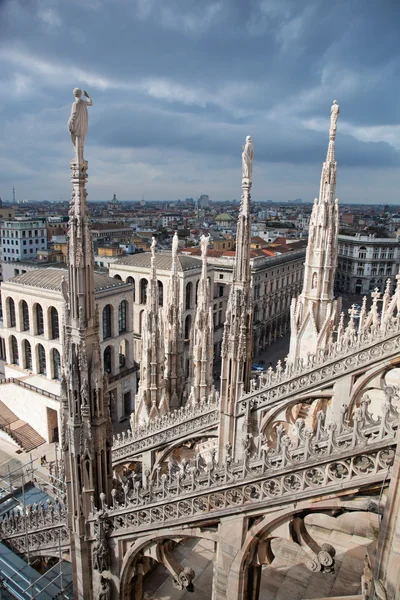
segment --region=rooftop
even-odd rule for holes
[[[35,269],[9,279],[6,283],[11,283],[52,290],[61,292],[61,283],[62,279],[67,277],[67,269],[52,268]],[[128,285],[130,285],[121,281],[100,273],[94,272],[94,286],[96,292],[109,289],[114,289]]]
[[[113,263],[113,266],[122,265],[126,265],[145,268],[150,268],[151,264],[151,252],[143,252],[121,258]],[[177,261],[177,265],[178,271],[187,271],[201,268],[201,260],[193,257],[180,254],[178,254]],[[155,265],[156,269],[165,270],[170,270],[172,265],[172,252],[156,252],[155,259]]]

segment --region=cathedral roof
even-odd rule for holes
[[[63,277],[67,279],[68,275],[67,269],[53,268],[37,268],[16,276],[8,280],[7,282],[29,286],[57,291],[61,291],[61,282]],[[94,272],[94,282],[95,292],[108,289],[113,289],[128,285],[122,281],[112,278],[105,274]]]
[[[150,268],[151,264],[151,252],[144,252],[142,253],[138,253],[121,258],[113,263],[113,267],[119,265],[127,265],[145,268]],[[201,268],[201,260],[193,257],[181,254],[178,254],[177,259],[177,265],[178,271],[187,271]],[[159,270],[170,270],[172,265],[172,252],[156,252],[155,259],[155,267]]]

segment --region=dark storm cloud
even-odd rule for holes
[[[0,168],[0,182],[15,179],[26,182],[26,196],[39,197],[42,190],[58,196],[57,179],[44,186],[41,176],[44,161],[61,163],[70,152],[66,127],[73,86],[87,87],[94,97],[88,141],[92,158],[99,159],[107,149],[116,149],[108,163],[112,185],[119,186],[115,173],[124,181],[117,163],[124,152],[145,150],[147,166],[158,165],[165,150],[172,149],[178,166],[180,151],[186,167],[175,178],[191,182],[200,159],[205,183],[220,160],[222,182],[225,169],[236,165],[245,134],[253,135],[257,160],[267,165],[272,178],[274,165],[313,165],[322,163],[326,151],[330,107],[334,96],[340,101],[341,113],[338,127],[337,156],[340,168],[369,167],[369,174],[388,168],[388,177],[397,177],[392,168],[398,165],[400,144],[398,23],[400,19],[400,4],[394,1],[357,0],[328,3],[322,0],[168,0],[68,0],[0,0],[0,152],[3,159]],[[226,176],[226,197],[235,194]],[[146,191],[149,198],[156,193],[150,180]],[[162,182],[165,171],[153,177]]]

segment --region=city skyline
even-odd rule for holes
[[[66,127],[75,85],[87,90],[95,102],[90,111],[90,130],[86,144],[91,170],[89,200],[107,199],[116,191],[120,199],[145,196],[147,202],[164,197],[170,201],[207,193],[216,201],[237,197],[240,184],[237,175],[243,138],[251,133],[255,148],[253,201],[271,198],[278,202],[299,196],[307,204],[318,194],[319,173],[326,149],[331,101],[336,97],[341,107],[337,141],[337,156],[340,173],[337,192],[341,203],[393,204],[397,202],[400,179],[399,162],[400,145],[398,63],[399,48],[396,24],[400,9],[387,1],[379,7],[372,2],[328,5],[318,0],[300,6],[293,2],[207,0],[200,9],[195,2],[172,1],[167,7],[156,1],[118,2],[117,10],[101,0],[73,1],[67,5],[55,0],[41,0],[26,7],[20,0],[0,1],[0,60],[3,86],[0,92],[1,132],[0,195],[7,200],[15,183],[20,200],[69,199],[69,184],[64,171],[65,162],[73,157]]]

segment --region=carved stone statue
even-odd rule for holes
[[[93,550],[93,569],[97,570],[101,573],[110,569],[110,554],[109,550],[105,536],[104,530],[104,526],[102,522],[100,522],[97,537],[96,544]]]
[[[111,598],[111,581],[103,577],[101,579],[101,588],[99,593],[98,600],[110,600]]]
[[[254,150],[252,141],[250,136],[247,136],[245,144],[243,148],[242,157],[242,177],[247,179],[252,180],[252,166],[254,155]]]
[[[175,256],[176,256],[178,249],[179,244],[179,240],[177,231],[175,231],[172,242],[172,255]]]
[[[331,108],[331,120],[330,129],[334,131],[336,131],[337,126],[337,122],[340,111],[340,107],[335,99]]]
[[[85,90],[83,93],[87,100],[81,99],[82,91],[78,88],[74,88],[73,92],[75,99],[71,108],[71,115],[68,124],[68,129],[71,135],[71,139],[75,150],[75,159],[80,163],[84,162],[84,143],[88,128],[88,113],[87,106],[92,106],[92,101]]]
[[[208,236],[202,235],[200,239],[201,256],[203,261],[206,258],[207,254],[208,245],[209,245],[210,236]]]

